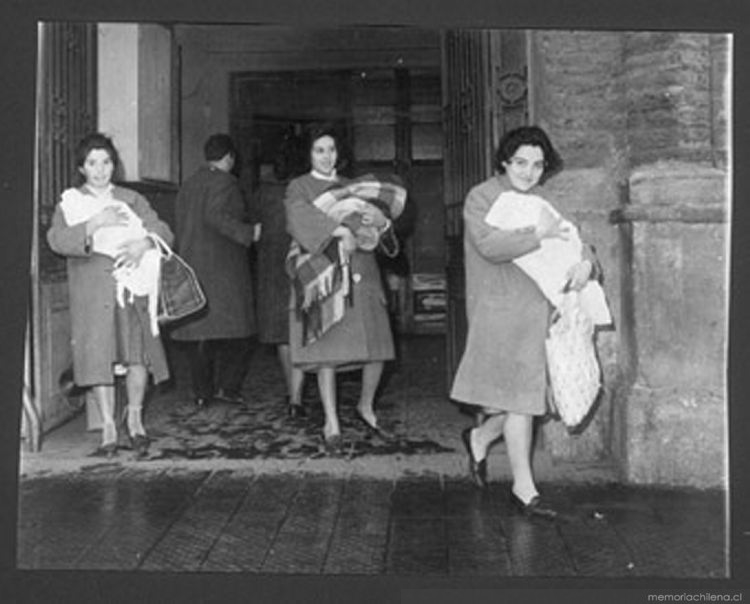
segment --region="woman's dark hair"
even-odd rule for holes
[[[330,136],[336,144],[337,155],[336,170],[343,170],[348,166],[347,153],[344,147],[343,138],[339,128],[335,124],[328,122],[311,124],[305,129],[304,140],[304,146],[305,152],[304,156],[305,164],[305,171],[309,171],[312,167],[311,162],[311,153],[315,141],[325,136]]]
[[[119,180],[121,167],[119,155],[111,139],[104,134],[96,132],[86,135],[77,145],[75,149],[75,159],[76,175],[80,183],[85,182],[85,177],[78,168],[82,168],[90,152],[93,150],[101,149],[107,152],[113,164],[114,168],[112,179],[114,181]]]
[[[540,182],[543,182],[553,174],[561,170],[563,165],[563,160],[553,146],[549,138],[543,129],[537,126],[522,126],[506,132],[499,142],[495,160],[495,167],[500,174],[505,173],[503,162],[508,162],[520,147],[525,145],[539,147],[542,151],[544,158],[544,168]]]
[[[237,155],[237,151],[233,141],[229,135],[221,133],[210,135],[204,145],[204,157],[206,161],[216,161],[220,160],[229,153],[236,157]]]

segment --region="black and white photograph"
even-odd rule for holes
[[[12,436],[12,572],[35,602],[56,601],[54,578],[82,580],[80,601],[147,601],[137,585],[168,576],[180,591],[159,591],[159,601],[460,601],[427,597],[438,587],[493,588],[496,602],[505,586],[636,587],[641,602],[656,594],[714,594],[721,601],[741,601],[737,494],[748,490],[734,481],[735,398],[730,317],[736,260],[734,136],[737,61],[734,27],[573,27],[501,20],[442,23],[301,20],[155,17],[58,16],[25,20],[34,93],[27,208],[28,246],[18,336]],[[286,581],[307,581],[326,593],[351,580],[347,596],[314,596]],[[203,580],[242,586],[225,598],[201,586]],[[129,596],[107,592],[105,585],[132,582]],[[261,581],[256,600],[243,590]],[[49,586],[32,581],[36,575],[53,577]]]

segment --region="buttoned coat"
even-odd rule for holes
[[[231,174],[217,168],[206,166],[200,169],[183,184],[178,193],[175,204],[176,242],[178,252],[194,269],[207,299],[206,308],[188,319],[170,333],[175,340],[199,340],[249,337],[256,332],[253,295],[248,250],[253,240],[253,225],[245,220],[245,206],[237,178]]]
[[[294,309],[293,300],[290,306],[290,345],[292,360],[296,365],[311,369],[324,365],[336,366],[342,368],[369,362],[390,360],[394,358],[394,346],[379,269],[374,253],[357,250],[352,254],[350,263],[353,281],[352,305],[347,307],[345,316],[318,340],[306,346],[302,346],[302,324]],[[346,183],[340,181],[334,182],[318,179],[309,173],[290,182],[284,199],[288,231],[304,250],[312,252],[319,250],[330,238],[338,223],[314,206],[312,201],[330,187]]]
[[[113,365],[117,360],[117,344],[115,318],[116,293],[115,282],[112,275],[113,261],[111,257],[92,251],[88,248],[84,222],[69,227],[58,203],[55,209],[47,236],[48,242],[52,250],[67,257],[67,273],[69,289],[69,304],[71,319],[71,341],[73,357],[74,380],[81,386],[113,383]],[[137,192],[116,185],[112,190],[112,198],[127,203],[143,222],[143,226],[148,232],[155,233],[171,244],[173,235],[167,224],[160,220],[146,199]],[[160,343],[156,341],[155,345],[159,358],[153,359],[149,367],[156,383],[167,378],[168,374]]]
[[[466,307],[468,326],[466,346],[454,380],[451,396],[455,400],[496,410],[535,415],[545,414],[546,374],[545,339],[547,334],[550,305],[535,282],[514,263],[513,259],[539,247],[538,238],[530,231],[504,231],[486,224],[485,218],[495,200],[503,191],[512,190],[506,175],[493,177],[470,190],[464,205],[464,244],[466,275]],[[541,186],[527,192],[546,196]]]

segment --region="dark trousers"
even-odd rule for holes
[[[189,348],[189,359],[193,386],[194,396],[198,398],[211,398],[219,389],[229,394],[239,394],[248,371],[250,358],[254,347],[254,338],[232,338],[230,339],[214,339],[191,342]]]

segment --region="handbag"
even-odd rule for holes
[[[601,373],[594,346],[594,326],[591,319],[580,306],[578,299],[578,292],[567,292],[558,308],[559,314],[558,319],[551,324],[545,344],[548,376],[552,402],[561,420],[570,429],[579,425],[589,413],[601,389]]]
[[[194,270],[185,260],[172,250],[160,236],[153,234],[149,235],[161,251],[161,258],[159,282],[159,293],[157,319],[160,323],[169,323],[191,315],[200,310],[206,305],[206,298]]]

